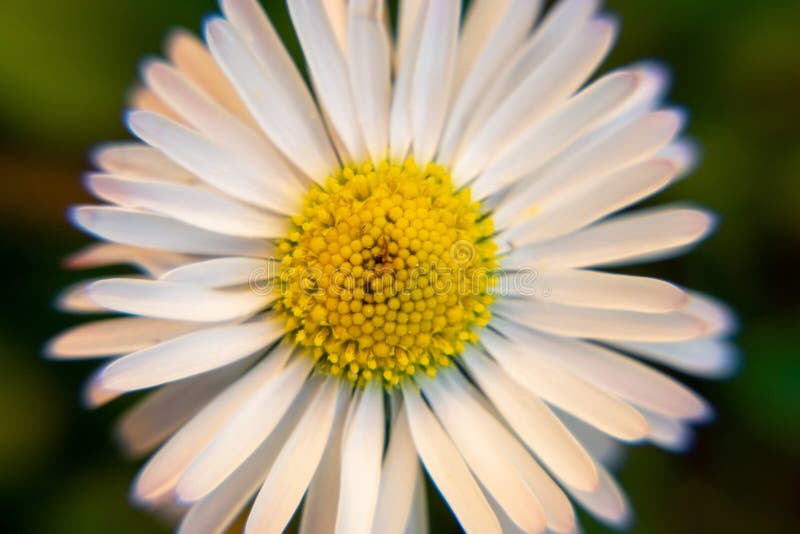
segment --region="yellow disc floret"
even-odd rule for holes
[[[448,172],[435,163],[422,167],[410,159],[399,165],[388,162],[346,167],[327,178],[322,186],[314,185],[305,198],[302,213],[292,218],[293,227],[288,237],[279,243],[281,294],[275,308],[284,316],[293,340],[315,359],[317,370],[361,384],[379,376],[387,388],[397,385],[402,379],[422,372],[434,377],[437,368],[450,365],[467,343],[477,341],[476,328],[486,325],[490,319],[491,291],[496,279],[497,262],[491,218],[481,213],[480,204],[472,201],[469,189],[455,190]]]

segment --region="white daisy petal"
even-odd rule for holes
[[[341,451],[342,440],[348,409],[351,403],[350,395],[340,395],[338,400],[337,413],[330,440],[306,494],[304,507],[299,528],[299,534],[314,534],[318,532],[334,532],[338,508],[342,458]]]
[[[454,84],[457,91],[453,106],[449,113],[437,161],[443,164],[450,163],[454,152],[469,121],[470,113],[479,101],[483,92],[524,41],[541,7],[542,2],[535,0],[479,0],[472,3],[466,16],[459,42],[459,52]]]
[[[671,343],[645,343],[617,342],[613,345],[640,357],[666,365],[686,373],[705,378],[712,378],[716,379],[727,378],[737,370],[740,358],[739,350],[731,342],[709,338],[703,338],[691,341]]]
[[[470,468],[482,485],[500,505],[517,526],[528,532],[543,532],[545,523],[543,513],[535,496],[509,460],[509,451],[498,448],[499,442],[495,433],[502,431],[498,422],[487,413],[484,418],[483,409],[476,402],[468,407],[460,389],[445,386],[438,380],[423,380],[422,388],[434,411]]]
[[[98,278],[83,281],[68,287],[61,291],[56,299],[56,305],[60,310],[75,313],[84,313],[88,314],[105,313],[107,310],[94,302],[90,296],[89,289],[96,283],[105,279]]]
[[[177,29],[172,31],[168,37],[166,47],[166,55],[182,74],[190,80],[216,101],[223,105],[240,119],[248,124],[255,125],[254,119],[202,41],[191,33],[181,29]]]
[[[406,408],[402,406],[391,424],[390,437],[389,443],[383,463],[379,496],[372,528],[372,534],[403,534],[411,519],[412,512],[416,490],[418,473],[418,462],[415,449],[406,417]]]
[[[80,251],[71,255],[65,260],[65,264],[68,268],[79,269],[87,269],[122,264],[128,264],[156,277],[181,265],[192,262],[191,256],[166,251],[154,250],[112,243],[99,243],[91,245]]]
[[[482,95],[479,103],[471,113],[469,125],[465,130],[460,144],[462,149],[487,122],[489,118],[502,104],[511,93],[520,86],[523,81],[561,47],[572,40],[578,33],[586,27],[586,23],[596,10],[599,2],[595,0],[567,0],[556,4],[537,27],[529,40],[515,55]],[[467,180],[470,175],[462,177]],[[459,181],[459,175],[454,178]]]
[[[295,84],[286,84],[286,78],[279,76],[286,67],[281,59],[279,50],[267,56],[268,44],[259,41],[250,33],[239,34],[231,24],[221,19],[212,19],[206,25],[206,34],[211,52],[237,89],[248,108],[271,140],[291,161],[313,179],[320,180],[337,166],[337,161],[320,117],[307,93],[295,91]],[[247,34],[254,43],[252,50],[246,43]],[[265,38],[262,30],[252,29],[258,32],[259,39]],[[267,20],[258,18],[260,24]]]
[[[108,173],[128,177],[143,177],[171,182],[184,183],[189,183],[197,181],[189,172],[171,160],[161,152],[156,149],[138,142],[119,142],[102,145],[93,151],[91,158],[97,167]]]
[[[149,180],[119,178],[108,175],[95,174],[87,176],[87,187],[103,199],[126,207],[146,209],[213,232],[248,238],[275,238],[285,234],[287,224],[283,217],[256,209],[207,189],[195,186],[172,184]]]
[[[317,0],[289,0],[288,5],[294,26],[301,44],[310,73],[315,85],[318,89],[317,96],[338,135],[343,142],[351,158],[355,161],[361,161],[366,154],[363,135],[356,119],[358,110],[349,80],[347,64],[342,48],[338,45],[337,38],[329,17],[323,6]]]
[[[420,36],[410,98],[411,120],[413,135],[413,153],[418,162],[423,163],[430,161],[435,153],[443,130],[447,112],[450,101],[458,47],[458,33],[461,8],[461,0],[446,1],[430,1],[424,15],[424,22]]]
[[[232,320],[249,316],[264,308],[274,299],[274,295],[267,294],[263,295],[249,288],[233,290],[217,290],[180,283],[144,280],[116,279],[107,279],[94,283],[89,290],[92,300],[105,308],[123,313],[166,319],[206,322],[215,322]]]
[[[501,190],[546,162],[571,142],[596,123],[602,120],[633,95],[642,78],[634,72],[622,71],[605,76],[577,94],[540,121],[535,122],[487,166],[471,185],[475,198],[484,198]]]
[[[587,451],[594,460],[610,468],[617,467],[628,449],[627,444],[617,440],[593,426],[579,419],[560,409],[553,407],[554,412],[572,434]]]
[[[474,349],[468,349],[462,356],[473,378],[525,444],[546,464],[563,479],[575,487],[591,490],[597,484],[597,476],[593,461],[559,420],[541,400],[517,384],[494,363]]]
[[[694,171],[700,159],[700,149],[693,141],[686,139],[680,139],[673,142],[658,153],[660,157],[670,160],[676,167],[677,171],[675,180],[681,179]]]
[[[613,436],[625,441],[636,441],[646,436],[648,430],[646,421],[643,416],[628,404],[604,392],[556,364],[540,353],[537,347],[510,342],[489,331],[485,331],[480,340],[489,352],[515,381],[546,401],[557,406]]]
[[[379,384],[372,381],[353,402],[357,403],[352,410],[351,417],[344,432],[342,444],[342,466],[337,517],[335,532],[343,534],[369,534],[372,530],[375,511],[380,487],[381,465],[384,443],[384,415],[383,392]]]
[[[417,391],[413,390],[413,386],[406,384],[403,388],[403,396],[407,410],[408,422],[417,451],[430,477],[457,518],[462,528],[467,532],[494,533],[498,534],[502,532],[498,520],[457,449]]]
[[[183,321],[171,321],[142,317],[122,317],[83,324],[66,331],[51,341],[45,351],[48,356],[57,359],[69,359],[92,358],[124,354],[146,348],[201,328],[203,324]]]
[[[412,116],[410,110],[415,68],[419,52],[419,44],[421,39],[424,17],[427,10],[428,0],[407,0],[400,3],[399,9],[398,36],[395,52],[396,69],[390,114],[390,150],[392,158],[399,161],[405,159],[412,142],[413,136]]]
[[[631,180],[630,174],[623,173],[605,178],[606,175],[654,154],[669,143],[681,127],[684,118],[678,112],[659,111],[644,116],[606,136],[587,144],[579,142],[573,147],[567,148],[559,157],[544,168],[522,179],[518,190],[507,202],[503,202],[494,215],[498,227],[505,227],[529,213],[545,210],[550,206],[556,207],[580,196],[575,190],[583,189],[587,195],[595,194],[600,186],[617,181]],[[671,166],[665,171],[659,168],[655,171],[676,172]],[[631,173],[635,178],[640,169],[634,168]],[[604,178],[606,184],[597,184]]]
[[[125,413],[116,426],[116,437],[130,456],[138,456],[149,452],[171,435],[237,376],[242,370],[236,366],[231,366],[236,374],[226,369],[221,372],[206,374],[167,385],[152,393]]]
[[[182,501],[191,502],[196,501],[213,491],[228,476],[267,438],[301,390],[305,383],[312,366],[312,359],[301,355],[288,365],[276,379],[265,384],[243,405],[237,411],[218,433],[202,453],[195,458],[180,478],[176,490],[178,496]]]
[[[414,470],[416,473],[416,480],[412,508],[403,534],[428,534],[429,530],[428,519],[427,498],[425,486],[425,478],[420,465],[417,461]]]
[[[689,292],[689,299],[684,309],[687,313],[700,319],[709,325],[710,333],[715,336],[728,336],[734,333],[737,327],[738,320],[732,310],[727,306],[713,297],[696,292]]]
[[[300,197],[297,189],[289,190],[285,184],[296,184],[296,182],[283,180],[281,184],[263,176],[264,169],[240,157],[230,150],[212,142],[197,132],[155,113],[143,111],[129,113],[128,123],[132,131],[139,137],[166,154],[206,183],[240,200],[290,215],[299,207]]]
[[[714,217],[708,212],[694,209],[663,208],[655,210],[642,211],[616,217],[592,226],[566,237],[515,250],[503,260],[503,265],[507,270],[534,266],[549,270],[606,265],[637,261],[647,254],[672,252],[697,242],[707,236],[713,227]]]
[[[548,336],[504,322],[500,327],[504,334],[512,338],[520,344],[536,346],[538,352],[581,378],[614,395],[637,406],[668,417],[693,420],[704,419],[712,412],[708,403],[686,387],[664,374],[620,354],[589,343]]]
[[[445,371],[442,376],[448,390],[460,402],[464,413],[481,421],[474,423],[487,429],[486,436],[493,441],[492,450],[501,452],[511,462],[521,478],[535,496],[537,505],[542,510],[548,528],[560,532],[570,531],[575,523],[575,516],[571,504],[565,494],[516,438],[502,425],[485,400],[467,381],[459,372]]]
[[[601,19],[592,22],[573,39],[557,50],[526,78],[502,103],[464,146],[456,159],[453,176],[469,178],[475,176],[484,169],[487,163],[520,135],[532,121],[536,120],[568,98],[588,77],[608,52],[616,32],[616,25],[611,20]]]
[[[600,482],[598,487],[590,492],[583,492],[569,488],[570,495],[593,515],[605,523],[617,529],[627,528],[632,520],[632,514],[628,500],[624,493],[619,487],[616,481],[605,468],[598,464],[597,468]]]
[[[554,271],[507,273],[501,284],[508,285],[509,295],[532,298],[542,298],[549,302],[579,307],[657,313],[661,313],[680,310],[690,298],[683,290],[671,284],[657,279],[585,270],[567,269]]]
[[[111,390],[129,391],[146,388],[192,376],[222,367],[255,353],[277,340],[284,333],[276,321],[259,320],[253,323],[209,328],[192,333],[128,355],[111,362],[102,372],[101,381],[104,388]]]
[[[233,255],[266,257],[272,254],[273,245],[266,241],[224,235],[201,229],[161,215],[152,214],[132,209],[102,206],[80,206],[72,210],[71,218],[76,224],[100,238],[132,246],[177,252],[188,254],[213,255]]]
[[[102,387],[100,379],[103,368],[101,368],[92,375],[84,384],[82,391],[82,398],[84,405],[88,408],[93,409],[98,408],[122,396],[123,392],[108,390]]]
[[[517,248],[533,243],[540,243],[575,232],[604,217],[656,193],[668,185],[676,177],[677,169],[669,160],[657,158],[622,169],[592,180],[583,187],[574,187],[548,200],[542,205],[531,208],[532,214],[510,228],[500,236],[497,240],[512,243]]]
[[[204,534],[210,532],[225,532],[252,498],[263,482],[278,456],[285,448],[290,434],[296,426],[300,417],[308,410],[309,404],[317,390],[313,388],[308,388],[296,400],[275,429],[259,448],[251,455],[215,490],[192,506],[183,518],[178,529],[179,534]]]
[[[183,265],[164,273],[158,278],[162,281],[197,285],[208,288],[220,288],[244,285],[246,284],[255,291],[266,291],[270,289],[268,281],[277,274],[277,267],[273,261],[253,258],[239,257],[229,257],[225,258],[217,258]]]
[[[169,440],[146,464],[137,478],[134,488],[134,495],[137,500],[147,502],[157,501],[173,490],[183,472],[247,400],[277,377],[281,373],[292,350],[291,345],[284,344],[279,346],[268,354],[265,359],[201,410]]]
[[[651,341],[664,342],[689,340],[703,336],[708,332],[708,324],[684,312],[651,313],[570,306],[538,300],[526,300],[508,300],[498,303],[494,309],[496,313],[531,328],[555,335],[576,338],[587,338],[613,341],[617,340],[632,341]]]
[[[280,183],[281,187],[291,189],[297,194],[302,194],[303,191],[292,170],[280,152],[261,135],[243,123],[188,80],[176,69],[163,62],[151,61],[144,65],[143,74],[150,88],[184,118],[186,122],[203,134],[208,139],[234,153],[242,160],[262,173],[263,179],[273,183]]]
[[[686,423],[675,419],[658,414],[645,411],[644,414],[647,419],[650,430],[649,439],[654,444],[669,451],[678,453],[685,452],[692,444],[693,433]]]
[[[349,73],[356,109],[368,152],[373,161],[381,162],[387,155],[391,90],[391,46],[387,28],[384,22],[386,5],[384,0],[354,0],[349,4],[347,25]]]
[[[282,533],[300,503],[317,468],[328,443],[336,413],[337,396],[348,394],[338,381],[329,377],[321,387],[292,432],[270,469],[269,473],[259,492],[247,521],[245,532],[251,533]]]

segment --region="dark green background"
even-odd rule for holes
[[[742,321],[740,340],[747,359],[737,378],[717,384],[688,380],[718,406],[718,421],[700,430],[697,448],[687,455],[674,456],[646,447],[633,450],[620,475],[637,511],[636,532],[659,533],[757,532],[774,533],[793,531],[800,520],[800,311],[798,272],[800,237],[800,104],[800,1],[672,0],[665,2],[610,0],[607,8],[621,16],[623,32],[606,68],[643,58],[661,58],[673,67],[676,81],[670,98],[691,110],[690,132],[704,147],[704,163],[694,175],[656,200],[693,199],[716,210],[722,218],[718,233],[690,257],[649,267],[645,271],[721,296],[737,309]],[[88,241],[64,221],[66,206],[87,200],[78,178],[87,165],[85,155],[94,142],[126,137],[120,118],[126,93],[136,77],[136,65],[142,56],[158,53],[163,34],[175,24],[198,30],[201,18],[216,9],[212,0],[0,0],[0,196],[3,286],[0,325],[0,524],[4,532],[113,533],[160,531],[166,527],[127,506],[127,489],[138,464],[121,459],[109,435],[114,420],[127,402],[122,401],[93,413],[82,411],[77,393],[92,364],[47,362],[40,358],[41,345],[52,334],[80,319],[57,314],[50,305],[57,290],[81,276],[60,271],[59,258]],[[433,532],[456,532],[456,528],[436,496],[432,508]],[[268,5],[281,31],[292,39],[282,1]],[[592,533],[603,529],[590,521]]]

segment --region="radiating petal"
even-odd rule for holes
[[[192,376],[227,365],[259,351],[275,341],[283,334],[282,327],[277,321],[264,318],[248,324],[206,328],[128,355],[111,362],[102,373],[101,382],[104,388],[111,390],[129,391],[146,388]]]
[[[289,522],[300,503],[324,453],[325,448],[328,443],[336,413],[337,396],[349,394],[335,378],[328,378],[321,387],[292,432],[281,451],[270,468],[269,473],[257,496],[247,521],[245,532],[260,533],[281,533]]]
[[[271,294],[260,294],[248,288],[233,290],[217,290],[181,283],[159,281],[120,279],[105,279],[93,284],[89,290],[92,300],[105,308],[119,312],[165,319],[207,322],[217,322],[247,317],[266,307],[275,297]]]
[[[489,352],[515,381],[546,401],[561,408],[607,433],[625,441],[633,441],[641,439],[646,436],[648,430],[646,421],[642,415],[629,405],[602,391],[552,362],[539,352],[538,347],[518,344],[508,341],[489,331],[485,331],[481,337],[481,341]]]
[[[272,279],[277,273],[277,266],[274,261],[253,258],[239,257],[228,257],[226,258],[217,258],[183,265],[164,273],[159,277],[161,281],[189,284],[210,288],[222,288],[243,285],[247,285],[254,291],[268,291],[272,289],[267,280]]]
[[[95,243],[69,256],[64,262],[66,267],[73,269],[87,269],[122,264],[128,264],[137,268],[144,272],[156,277],[181,265],[192,262],[191,256],[165,251],[155,250],[112,243]]]
[[[597,468],[600,480],[599,486],[591,492],[583,492],[569,488],[568,489],[573,498],[599,520],[617,529],[627,528],[632,520],[632,512],[627,498],[614,479],[603,466],[597,464]]]
[[[138,142],[117,142],[101,145],[92,152],[91,159],[98,168],[106,172],[120,176],[135,177],[142,177],[180,183],[191,183],[197,181],[188,171],[174,162],[157,149]]]
[[[710,338],[704,338],[690,341],[670,343],[650,343],[616,342],[614,346],[640,357],[654,361],[661,364],[667,365],[683,372],[701,377],[718,379],[727,378],[737,370],[741,358],[738,350],[731,342]]]
[[[188,254],[213,255],[237,255],[266,257],[272,254],[273,245],[266,241],[229,236],[204,230],[161,215],[153,214],[131,209],[102,206],[80,206],[72,210],[71,217],[75,224],[100,238],[132,246],[162,250]]]
[[[221,483],[268,437],[302,389],[313,364],[312,359],[300,354],[275,380],[263,385],[229,420],[200,455],[192,461],[181,477],[175,492],[181,500],[191,502],[198,500],[211,492]]]
[[[412,385],[405,384],[403,388],[403,396],[407,410],[408,422],[417,451],[430,477],[465,531],[472,532],[501,534],[500,524],[462,457],[453,443]]]
[[[353,409],[343,436],[342,447],[342,466],[336,527],[335,532],[342,534],[369,534],[372,530],[374,517],[380,486],[381,466],[384,444],[384,417],[383,390],[378,382],[372,381],[353,402],[357,402]]]

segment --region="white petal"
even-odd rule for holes
[[[217,433],[252,395],[276,378],[281,372],[292,351],[292,345],[284,344],[271,351],[260,363],[201,410],[169,440],[147,463],[138,476],[134,488],[136,500],[154,502],[172,491],[182,473],[205,447],[210,443]]]
[[[169,182],[190,183],[197,180],[187,171],[156,149],[138,142],[119,142],[102,145],[93,151],[92,160],[97,167],[109,173],[122,176],[137,177],[145,177]]]
[[[513,464],[519,475],[534,494],[544,514],[548,529],[560,532],[570,532],[576,523],[576,519],[572,505],[563,491],[518,440],[504,427],[497,427],[498,418],[494,412],[490,413],[491,408],[481,394],[477,392],[460,372],[444,372],[444,379],[449,385],[468,395],[473,403],[462,404],[468,412],[485,419],[483,425],[497,429],[490,434],[495,443],[493,449],[502,451]],[[475,408],[475,403],[484,406],[485,410]]]
[[[676,166],[677,170],[675,180],[678,180],[692,173],[697,166],[701,158],[700,149],[693,141],[686,139],[678,139],[659,152],[659,156],[670,160]]]
[[[625,441],[634,441],[643,438],[647,433],[647,425],[643,416],[628,404],[611,396],[552,362],[537,347],[510,342],[487,330],[482,333],[481,341],[489,352],[515,381],[546,401],[561,408],[607,433]]]
[[[586,27],[586,23],[598,6],[597,0],[567,0],[556,4],[537,27],[525,46],[516,53],[483,93],[477,106],[471,111],[469,125],[464,131],[461,145],[462,149],[469,141],[487,122],[491,116],[514,90],[518,88],[525,79],[548,59],[552,57],[556,50],[573,40],[576,34]],[[457,182],[471,178],[471,176],[453,175]]]
[[[342,446],[342,466],[339,497],[339,504],[335,532],[341,534],[369,534],[372,530],[374,517],[380,485],[382,454],[383,456],[385,422],[382,387],[374,381],[366,387],[361,395],[356,398],[350,419],[344,432]]]
[[[396,69],[390,115],[390,147],[391,155],[394,160],[401,161],[406,158],[413,136],[412,118],[410,109],[411,105],[411,95],[417,58],[419,53],[419,45],[422,33],[424,16],[427,11],[428,0],[407,0],[399,4],[398,40],[395,51]]]
[[[486,170],[478,176],[471,186],[475,198],[484,198],[501,190],[549,160],[568,144],[620,106],[622,102],[631,97],[641,82],[641,77],[631,71],[613,72],[600,79],[568,100],[542,120],[534,123],[487,166]]]
[[[196,413],[224,387],[230,383],[234,375],[226,369],[219,372],[212,373],[169,384],[152,393],[125,413],[116,426],[116,435],[128,454],[138,456],[147,453],[167,438]],[[237,374],[242,370],[237,368]]]
[[[343,142],[351,158],[355,161],[361,161],[365,155],[364,139],[356,118],[358,113],[352,89],[350,85],[346,60],[327,12],[321,4],[312,0],[289,0],[288,7],[312,78],[317,89],[317,96],[339,137]]]
[[[279,454],[285,449],[290,432],[294,429],[301,415],[306,412],[317,388],[307,388],[292,406],[275,429],[259,448],[251,455],[215,490],[192,506],[181,522],[178,530],[179,534],[205,534],[209,532],[226,532],[245,506],[247,505],[263,482]]]
[[[531,213],[497,238],[519,248],[532,243],[539,243],[569,234],[658,192],[670,183],[676,175],[678,169],[668,160],[658,158],[634,165],[592,180],[588,183],[565,191],[555,198],[551,198],[541,205],[531,208]]]
[[[734,333],[738,325],[737,319],[734,313],[728,306],[711,296],[692,291],[689,294],[689,299],[684,309],[685,312],[702,320],[709,325],[710,333],[715,336],[728,336]]]
[[[91,299],[105,308],[119,312],[165,319],[211,322],[225,321],[249,316],[268,305],[275,297],[270,295],[261,295],[249,288],[237,290],[215,290],[187,284],[161,281],[118,279],[108,279],[97,282],[90,287]]]
[[[150,387],[195,375],[222,367],[255,353],[277,340],[283,333],[282,326],[277,320],[261,320],[243,325],[223,326],[204,329],[125,356],[112,362],[106,367],[101,376],[101,382],[104,388],[111,390],[128,391]]]
[[[313,365],[311,358],[300,354],[276,379],[262,386],[229,420],[200,455],[192,461],[181,477],[177,487],[176,492],[180,499],[190,502],[198,500],[211,492],[245,460],[271,433],[301,390]]]
[[[338,399],[337,413],[329,443],[306,494],[304,508],[299,527],[300,534],[314,534],[318,532],[334,532],[338,507],[341,469],[341,448],[348,409],[351,403],[351,395],[340,395]]]
[[[252,22],[260,28],[248,28],[239,33],[229,22],[219,19],[212,19],[206,25],[206,35],[212,54],[234,84],[253,115],[271,140],[288,158],[311,178],[321,180],[337,166],[336,158],[320,117],[307,91],[298,90],[297,82],[287,83],[288,78],[284,75],[289,66],[283,58],[281,51],[262,40],[271,40],[267,33],[267,28],[271,28],[263,14]],[[243,18],[238,18],[237,25],[243,26]],[[252,49],[248,47],[248,42],[254,43]]]
[[[463,147],[456,160],[453,175],[460,179],[473,177],[485,168],[486,164],[519,136],[533,122],[560,104],[582,85],[610,49],[616,30],[615,24],[608,20],[600,19],[589,24],[574,38],[558,49],[525,79],[501,104]]]
[[[128,264],[156,277],[165,272],[192,261],[190,256],[171,252],[154,250],[112,243],[95,243],[68,257],[65,261],[66,267],[74,269],[85,269],[122,264]]]
[[[194,322],[172,321],[140,317],[123,317],[82,324],[68,330],[51,341],[46,349],[48,356],[57,359],[67,359],[90,358],[124,354],[146,348],[203,327],[203,325]]]
[[[94,174],[87,177],[87,187],[105,200],[128,207],[146,209],[213,232],[248,238],[274,238],[283,236],[287,228],[287,222],[284,217],[262,211],[205,188],[192,185],[170,184],[149,180],[119,178],[109,175]]]
[[[458,45],[458,33],[461,9],[461,0],[446,1],[429,1],[425,15],[413,77],[411,95],[411,112],[413,136],[413,153],[418,162],[425,163],[432,159],[436,151],[444,125],[451,95]]]
[[[367,149],[373,161],[380,162],[386,157],[388,145],[389,115],[391,92],[391,46],[387,29],[384,19],[386,6],[384,0],[353,0],[348,8],[349,17],[347,26],[348,44],[349,73],[356,110]]]
[[[269,473],[254,503],[246,525],[245,532],[262,533],[281,533],[290,521],[304,494],[318,466],[330,437],[332,426],[335,418],[338,395],[346,395],[346,391],[336,379],[328,378],[302,416],[270,469]]]
[[[668,417],[693,420],[704,419],[712,412],[707,402],[683,385],[662,373],[613,351],[588,343],[561,338],[554,338],[508,324],[503,324],[503,333],[524,345],[535,345],[537,349],[554,363],[559,364],[579,377],[616,396],[635,405]]]
[[[437,376],[436,380],[426,380],[422,382],[423,391],[439,419],[476,477],[519,528],[527,532],[543,532],[545,527],[545,519],[538,501],[510,460],[510,452],[504,448],[498,434],[503,432],[501,425],[477,403],[469,403],[460,388],[450,387],[441,383],[443,377]]]
[[[90,296],[89,289],[96,283],[105,279],[103,278],[97,278],[80,282],[72,285],[62,290],[56,298],[56,305],[59,310],[72,313],[92,314],[105,312],[108,311],[93,301]]]
[[[237,156],[262,173],[262,179],[299,193],[303,193],[294,173],[281,153],[266,139],[216,102],[201,90],[176,69],[163,62],[151,61],[144,65],[143,74],[150,88],[163,100],[184,117],[185,121],[214,143],[229,150]]]
[[[436,160],[443,164],[449,164],[454,151],[457,147],[472,111],[481,98],[483,92],[524,41],[541,7],[541,2],[537,0],[479,0],[472,3],[466,16],[459,43],[459,52],[454,84],[457,92],[453,107],[448,116],[439,155]]]
[[[103,388],[100,381],[101,373],[104,368],[100,368],[84,383],[82,391],[82,399],[84,404],[87,408],[94,409],[104,405],[122,396],[122,392],[108,390]]]
[[[523,271],[516,273],[510,273],[500,282],[509,286],[507,294],[531,298],[541,298],[549,302],[579,307],[658,313],[680,310],[686,303],[688,298],[686,293],[676,286],[657,279],[593,271],[569,269],[565,270],[536,272]]]
[[[251,125],[257,125],[239,96],[211,55],[203,42],[191,33],[181,29],[177,29],[172,31],[168,37],[166,47],[166,55],[179,70],[185,76],[215,100],[237,115],[242,120]]]
[[[680,371],[705,378],[727,378],[737,370],[740,360],[739,350],[731,342],[709,338],[703,338],[691,341],[671,343],[646,343],[616,342],[614,345],[637,356],[670,366]]]
[[[189,254],[212,255],[235,255],[267,257],[274,249],[268,241],[233,237],[200,229],[164,216],[144,212],[131,209],[101,206],[81,206],[74,209],[71,217],[74,223],[100,238],[128,245]]]
[[[606,175],[651,156],[668,144],[681,127],[684,117],[679,112],[659,111],[644,116],[606,136],[587,144],[580,142],[568,148],[547,166],[523,178],[518,188],[508,201],[503,202],[495,215],[498,227],[506,227],[527,214],[547,210],[551,205],[554,209],[580,197],[581,190],[587,194],[596,194],[602,184],[597,183],[606,179],[606,184],[621,181],[631,180],[631,175],[624,172],[619,175]],[[676,170],[669,163],[664,163],[654,171],[674,174]],[[631,170],[633,178],[637,176],[638,167]]]
[[[372,534],[403,534],[410,521],[419,473],[417,456],[406,417],[406,408],[402,405],[391,426],[389,443],[383,463],[379,496],[372,528]]]
[[[214,143],[199,133],[158,114],[144,111],[129,113],[128,124],[135,135],[160,150],[206,183],[240,200],[287,214],[292,214],[300,204],[301,195],[296,180],[278,181],[272,176],[265,177],[263,168],[239,156],[235,152]]]
[[[468,349],[462,356],[464,362],[470,370],[470,374],[521,439],[548,467],[573,486],[589,490],[597,484],[597,476],[592,459],[558,419],[540,399],[517,384],[494,363],[474,349]]]
[[[525,247],[514,251],[503,261],[503,266],[508,269],[533,266],[550,270],[615,264],[625,261],[635,261],[649,254],[674,251],[705,238],[712,229],[714,218],[710,213],[695,209],[662,208],[655,210],[648,210],[619,216],[589,227],[574,234],[542,244]]]
[[[663,342],[688,340],[706,335],[708,326],[702,321],[682,312],[650,313],[569,306],[538,300],[509,300],[501,301],[495,308],[497,313],[526,326],[551,334],[568,337],[606,340],[645,341],[656,341]]]
[[[159,278],[163,281],[198,285],[209,288],[219,288],[237,286],[246,284],[255,291],[267,291],[270,287],[267,281],[273,278],[277,273],[277,266],[274,261],[242,257],[229,257],[227,258],[217,258],[183,265],[162,274]]]
[[[572,497],[593,515],[602,521],[617,529],[624,529],[629,525],[632,519],[632,513],[627,498],[614,479],[605,468],[598,464],[597,468],[600,482],[598,487],[591,492],[583,492],[569,488],[568,489]]]
[[[458,450],[422,399],[418,391],[413,390],[413,386],[406,384],[403,388],[403,396],[407,410],[408,422],[417,451],[431,479],[444,498],[458,520],[462,528],[467,532],[492,533],[501,534],[500,524]]]
[[[580,420],[564,411],[554,407],[553,410],[570,432],[587,451],[594,460],[608,467],[618,467],[628,449],[627,444],[617,440],[593,426]]]
[[[428,534],[429,530],[428,519],[427,498],[425,486],[425,477],[418,461],[414,469],[416,476],[416,480],[412,508],[403,534]]]

